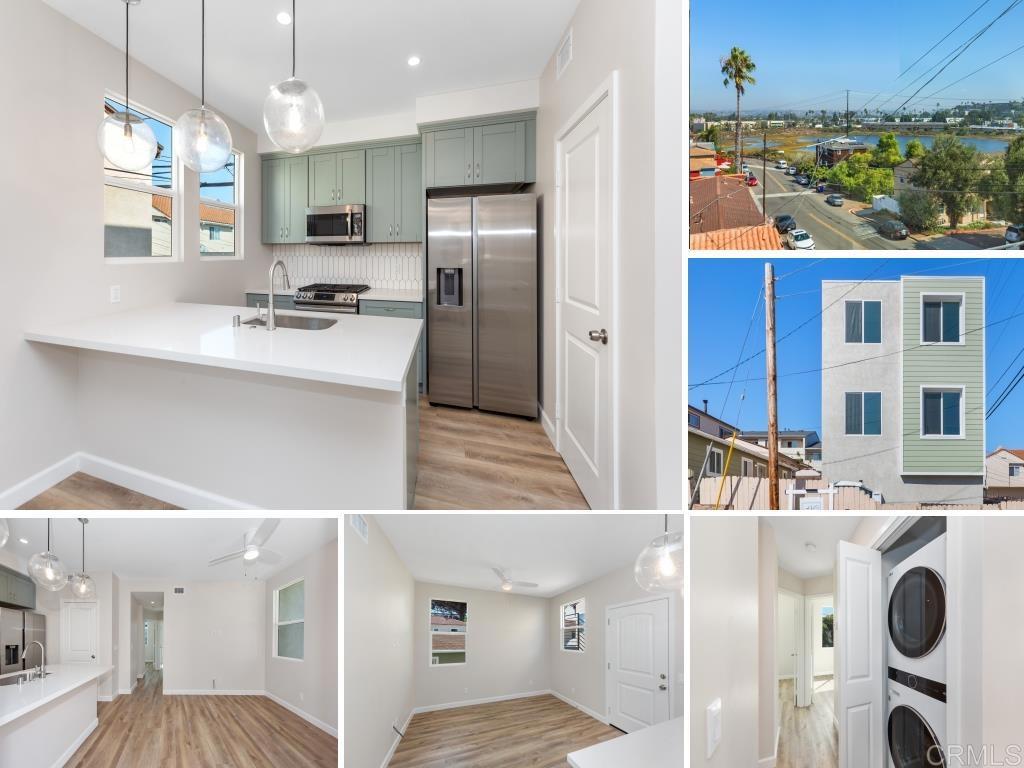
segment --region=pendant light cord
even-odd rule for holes
[[[82,572],[85,573],[85,544],[84,539],[85,523],[83,519],[82,522]]]
[[[205,109],[205,20],[205,0],[201,0],[201,85],[201,106]]]
[[[129,123],[129,30],[129,18],[130,4],[125,1],[125,26],[126,30],[125,37],[126,43],[125,54],[125,124]]]
[[[48,528],[47,533],[47,552],[51,552],[51,531],[52,519],[47,518],[47,524]]]
[[[295,15],[296,7],[296,0],[292,0],[292,44],[293,42],[292,51],[292,78],[294,79],[296,75],[296,13]]]

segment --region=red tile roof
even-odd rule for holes
[[[689,240],[690,250],[780,250],[784,247],[780,236],[773,224],[768,223],[755,226],[739,227],[708,232],[691,234]]]
[[[742,174],[729,175],[711,176],[690,179],[690,204],[689,221],[691,234],[762,224],[764,217],[758,208]]]
[[[204,223],[234,225],[234,211],[200,203],[200,220]],[[167,217],[171,219],[172,205],[172,198],[162,195],[152,195],[152,207]]]
[[[990,457],[1002,451],[1005,451],[1017,457],[1017,458],[1024,459],[1024,449],[1013,449],[999,447],[996,450],[986,455]]]

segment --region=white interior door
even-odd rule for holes
[[[558,278],[560,306],[558,436],[559,449],[569,469],[592,509],[614,508],[613,451],[612,347],[620,341],[613,336],[612,300],[614,216],[612,187],[613,175],[613,117],[610,93],[606,95],[559,141],[557,151],[560,274]]]
[[[60,636],[61,640],[61,663],[98,663],[98,635],[97,602],[63,602],[61,608]]]
[[[631,732],[668,720],[670,715],[669,622],[668,598],[658,598],[651,601],[609,609],[607,631],[607,673],[608,711],[610,724],[624,731]]]
[[[886,675],[883,654],[883,636],[882,619],[886,612],[882,602],[881,569],[881,553],[876,550],[840,541],[837,554],[837,594],[835,620],[836,713],[839,724],[839,768],[883,768],[886,737],[884,732]]]

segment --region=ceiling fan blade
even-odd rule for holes
[[[539,585],[535,583],[519,581],[510,581],[511,585],[519,587],[530,588],[537,588]]]
[[[274,532],[280,523],[280,519],[276,518],[268,518],[263,521],[251,538],[250,543],[259,547],[263,546]]]
[[[508,581],[504,573],[501,569],[492,567],[492,570],[498,578],[502,581]]]
[[[208,566],[213,566],[239,558],[244,554],[244,549],[236,552],[220,556],[209,561]]]
[[[260,549],[259,556],[256,560],[257,563],[261,563],[269,565],[273,565],[282,562],[282,556],[274,551],[264,549]]]

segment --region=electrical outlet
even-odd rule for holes
[[[110,288],[110,303],[119,303],[121,300],[121,289],[120,285],[111,285]]]

